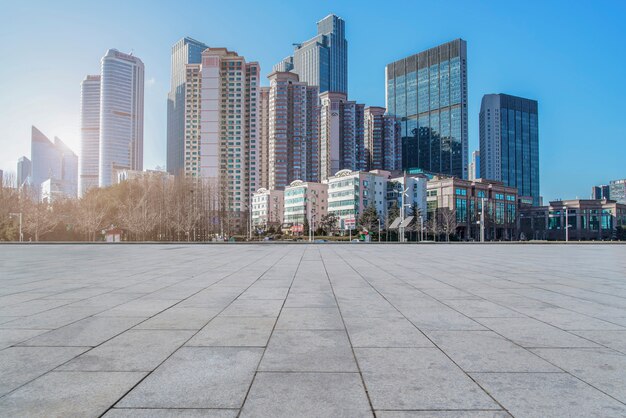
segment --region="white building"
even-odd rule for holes
[[[144,109],[144,65],[140,59],[132,55],[122,53],[111,48],[101,60],[101,85],[99,155],[99,187],[105,187],[114,183],[116,170],[124,169],[143,170],[143,131]]]
[[[186,87],[186,94],[189,101],[186,105],[186,125],[191,125],[191,130],[199,132],[199,137],[193,132],[185,131],[185,172],[212,182],[219,186],[221,201],[230,215],[236,220],[243,221],[239,216],[248,212],[251,198],[258,187],[259,177],[259,155],[258,141],[260,130],[259,109],[260,67],[257,62],[246,62],[245,58],[225,48],[208,48],[202,52],[202,64],[187,64],[188,81]],[[187,165],[188,159],[198,164]],[[189,97],[195,94],[199,97]]]
[[[328,185],[323,183],[307,182],[296,180],[286,187],[284,193],[284,224],[291,226],[291,231],[295,233],[302,233],[305,217],[311,225],[317,223],[322,217],[328,213]]]
[[[31,147],[32,174],[31,183],[37,190],[36,191],[42,199],[43,184],[51,179],[52,187],[46,186],[51,190],[60,189],[66,197],[73,198],[77,197],[78,161],[78,157],[62,140],[57,137],[54,138],[54,142],[50,141],[43,133],[33,126],[32,128]]]
[[[98,177],[99,169],[99,147],[100,125],[100,95],[101,75],[87,75],[81,84],[81,148],[79,164],[80,175],[78,181],[78,189],[79,197],[83,196],[87,190],[94,187],[98,187],[99,181]]]
[[[427,184],[428,178],[425,176],[410,176],[406,175],[402,177],[389,178],[387,188],[387,208],[389,208],[395,203],[399,209],[404,202],[404,213],[405,217],[412,216],[411,207],[416,203],[422,216],[424,221],[426,220],[427,208]],[[402,199],[402,191],[406,190],[403,203]]]
[[[269,190],[261,187],[257,192],[253,194],[252,203],[252,225],[265,227],[272,226],[280,226],[283,221],[284,193],[282,190]]]
[[[328,179],[328,212],[338,216],[338,228],[342,230],[356,229],[359,217],[368,206],[374,206],[383,221],[386,214],[386,205],[387,183],[390,173],[386,171],[376,170],[369,172],[345,170],[341,170]]]

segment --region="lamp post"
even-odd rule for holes
[[[564,224],[565,230],[565,242],[568,243],[569,239],[569,227],[570,229],[568,214],[568,208],[569,207],[565,206],[563,208],[565,212],[565,226]]]
[[[423,216],[421,215],[419,216],[420,222],[420,242],[424,241],[423,240],[423,234],[424,230],[423,223]]]
[[[404,207],[405,207],[405,194],[408,198],[408,195],[406,193],[409,189],[404,187],[406,183],[405,178],[402,185],[400,216],[401,220],[400,224],[398,228],[399,232],[399,240],[400,242],[404,242],[404,227],[400,226],[403,224],[405,217]]]
[[[485,198],[481,198],[481,204],[480,225],[480,242],[484,244],[485,238],[485,225],[484,227],[485,222],[485,218],[484,214],[486,209],[485,206]]]
[[[22,214],[21,212],[19,213],[10,213],[9,216],[12,217],[18,217],[19,219],[19,242],[23,242],[22,223]]]
[[[379,216],[378,223],[378,241],[380,244],[381,238],[380,240],[381,230],[381,220]]]

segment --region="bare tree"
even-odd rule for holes
[[[20,199],[21,205],[21,211],[23,215],[23,231],[34,239],[36,243],[42,236],[53,231],[60,221],[52,206],[46,203],[40,202],[27,197],[25,197]]]
[[[450,241],[450,235],[456,235],[457,225],[458,227],[456,210],[452,210],[448,208],[442,208],[438,211],[440,220],[441,228],[446,237],[446,241]]]
[[[77,206],[76,214],[75,218],[78,226],[78,229],[86,234],[89,241],[95,241],[97,231],[104,227],[104,221],[109,210],[110,204],[105,199],[98,189],[92,189],[80,200]]]

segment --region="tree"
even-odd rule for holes
[[[457,217],[456,210],[452,210],[448,208],[441,208],[439,211],[440,222],[442,231],[446,237],[446,241],[449,241],[451,235],[456,235],[456,230],[458,225],[457,221]]]
[[[86,234],[89,241],[95,241],[97,231],[104,227],[104,221],[109,209],[110,205],[104,198],[103,194],[98,189],[94,189],[87,192],[78,205],[75,218],[77,223],[78,229]]]
[[[380,218],[378,212],[373,204],[369,205],[363,212],[359,218],[358,223],[361,229],[365,230],[370,232],[378,229],[378,223]]]
[[[417,202],[413,201],[412,202],[409,208],[409,214],[415,218],[410,226],[412,232],[415,232],[416,236],[416,241],[422,224],[420,221],[420,217],[422,214],[421,210]]]
[[[441,232],[441,227],[434,213],[433,215],[426,223],[426,229],[427,233],[432,234],[433,238],[433,240],[437,241],[437,237]]]
[[[41,237],[50,232],[52,232],[59,223],[59,219],[54,212],[52,206],[46,203],[35,201],[29,198],[22,198],[23,228],[24,232],[32,237],[36,243]]]
[[[329,214],[323,215],[319,223],[319,227],[325,235],[331,234],[333,230],[337,229],[338,217],[333,213],[327,213]]]

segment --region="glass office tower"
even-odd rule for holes
[[[299,80],[306,83],[310,86],[318,86],[320,93],[327,91],[347,93],[348,81],[347,41],[345,37],[345,21],[336,15],[330,14],[317,23],[317,35],[311,39],[300,44],[296,44],[293,56],[287,57],[274,66],[274,71],[292,71],[299,75]]]
[[[188,37],[186,37],[173,44],[171,52],[171,86],[167,101],[167,151],[166,166],[169,173],[175,175],[179,175],[183,171],[185,164],[184,154],[185,146],[185,98],[186,64],[200,64],[202,51],[209,47],[205,44]]]
[[[460,38],[392,63],[386,66],[386,106],[388,114],[395,116],[401,125],[402,147],[402,169],[407,170],[420,170],[467,178],[468,155],[467,104],[467,73],[466,42]]]
[[[479,127],[480,131],[480,153],[481,157],[480,172],[480,177],[485,179],[503,181],[505,185],[518,188],[518,196],[523,197],[532,197],[533,205],[540,205],[538,138],[538,101],[502,94],[489,94],[484,96],[481,103]]]

